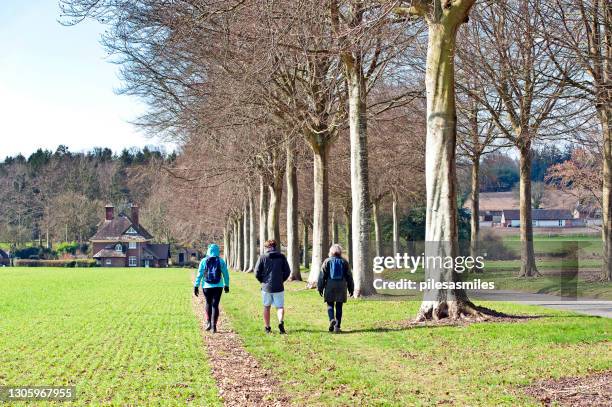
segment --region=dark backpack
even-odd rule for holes
[[[344,278],[344,260],[338,257],[334,257],[329,261],[330,279],[333,280],[343,280]]]
[[[205,270],[205,282],[209,284],[218,284],[221,279],[221,263],[218,257],[209,257],[206,259]]]

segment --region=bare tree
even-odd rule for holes
[[[426,177],[427,201],[426,237],[427,244],[425,256],[448,256],[455,258],[458,254],[458,246],[455,155],[456,151],[456,128],[455,75],[454,62],[457,33],[460,26],[465,23],[475,0],[446,0],[420,1],[414,0],[406,7],[398,11],[404,14],[423,17],[427,23],[429,31],[426,76],[427,106]],[[417,317],[418,320],[437,319],[446,317],[457,318],[464,316],[480,316],[481,312],[470,302],[464,289],[433,289],[426,292]],[[460,280],[453,268],[448,269],[428,263],[425,268],[426,278],[440,282]]]
[[[566,83],[577,93],[576,98],[581,100],[586,99],[595,111],[598,120],[603,142],[602,155],[602,237],[604,249],[602,255],[603,259],[602,278],[612,282],[612,71],[612,6],[608,0],[554,0],[542,11],[542,15],[550,18],[547,22],[546,38],[550,48],[549,55],[559,71],[557,78],[560,82]],[[575,76],[576,69],[581,73]]]
[[[470,92],[470,96],[487,109],[490,116],[503,134],[519,151],[520,195],[520,226],[522,266],[518,275],[528,277],[539,275],[536,264],[533,243],[531,167],[533,145],[538,140],[559,136],[564,132],[570,113],[574,114],[574,103],[565,98],[566,86],[564,81],[556,81],[557,67],[548,56],[550,50],[540,36],[540,28],[543,23],[540,12],[542,0],[504,0],[486,7],[478,8],[466,30],[467,40],[461,52],[464,70],[477,79],[487,92]]]
[[[466,78],[463,87],[470,89],[459,100],[458,107],[462,114],[458,124],[459,143],[458,144],[459,152],[471,162],[471,193],[470,197],[471,213],[470,224],[471,228],[470,241],[470,252],[473,257],[479,256],[480,224],[480,163],[483,156],[495,151],[504,146],[500,141],[500,133],[495,123],[488,114],[488,110],[482,106],[472,94],[478,94],[480,99],[484,98],[485,89]],[[499,101],[495,105],[499,112],[501,108]]]

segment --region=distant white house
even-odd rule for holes
[[[584,226],[584,221],[575,218],[571,211],[563,209],[532,209],[532,217],[533,227],[569,227]],[[520,227],[520,210],[514,209],[509,210],[503,210],[501,217],[501,226],[506,227]]]
[[[593,208],[592,206],[588,206],[578,205],[573,213],[575,219],[580,219],[587,226],[593,226],[598,227],[602,226],[602,213],[600,208]]]

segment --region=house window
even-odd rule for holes
[[[118,252],[123,252],[123,249],[121,244],[117,244],[115,247],[115,251]]]
[[[110,259],[106,259],[105,261],[105,265],[110,266],[108,265],[112,265],[112,260]]]
[[[130,256],[129,259],[129,266],[132,267],[136,267],[137,265],[137,258],[134,256]]]
[[[560,227],[564,226],[564,221],[563,220],[559,220],[559,225]]]
[[[129,242],[129,249],[136,249],[137,247],[137,243],[135,242]]]
[[[131,227],[124,233],[131,234],[137,234],[137,231],[132,227]]]

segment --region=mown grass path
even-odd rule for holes
[[[76,269],[0,269],[0,385],[73,385],[77,387],[77,400],[71,405],[221,405],[216,385],[211,374],[198,325],[191,306],[192,291],[188,285],[192,270],[176,269]]]

